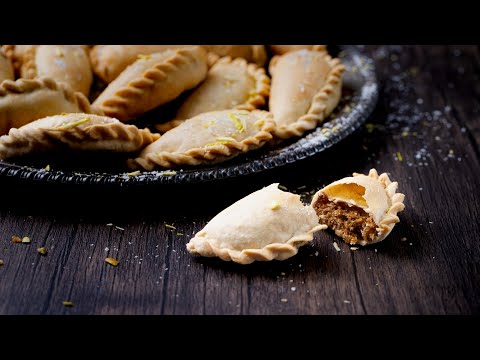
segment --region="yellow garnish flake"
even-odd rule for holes
[[[91,121],[91,117],[87,117],[85,118],[84,118],[74,122],[61,125],[56,128],[56,129],[60,130],[64,130],[72,128],[77,126],[88,122]]]
[[[46,256],[48,252],[46,248],[44,247],[40,248],[37,248],[37,252],[40,254],[45,256],[45,254]]]
[[[105,258],[105,262],[115,267],[119,264],[119,261],[113,258],[107,257],[109,258]]]
[[[230,137],[218,137],[214,140],[216,140],[216,142],[210,143],[205,145],[205,147],[215,146],[220,145],[224,145],[228,143],[236,141],[234,138]]]
[[[278,187],[279,189],[284,191],[288,191],[287,187],[286,187],[282,185],[278,185]]]
[[[272,201],[271,205],[270,209],[271,207],[271,210],[276,210],[280,208],[280,204],[276,201]]]
[[[21,241],[23,243],[30,243],[31,241],[32,240],[28,237],[23,237]]]
[[[178,173],[175,171],[165,170],[167,171],[164,171],[160,172],[161,175],[166,176],[174,176]]]
[[[177,236],[182,236],[185,234],[181,233],[176,233]]]
[[[50,171],[51,167],[50,169],[50,165],[48,165],[45,167],[45,171],[48,171],[46,172]]]
[[[234,124],[234,125],[239,133],[242,133],[246,131],[247,124],[245,120],[237,117],[233,114],[232,113],[228,115],[230,119]]]
[[[22,239],[19,237],[15,235],[14,234],[11,238],[13,243],[22,243]]]
[[[261,127],[263,126],[265,122],[264,119],[259,119],[261,120],[257,120],[254,124],[254,126]]]
[[[73,307],[74,305],[74,303],[70,301],[63,301],[62,304],[63,302],[63,306],[68,307]]]
[[[140,60],[149,60],[151,57],[151,55],[145,54],[139,54],[137,59]]]
[[[171,229],[175,229],[177,228],[173,226],[168,224],[165,224],[165,227]]]
[[[396,155],[397,155],[397,159],[400,161],[403,161],[403,157],[401,153],[399,152],[397,152]]]
[[[59,57],[63,57],[64,55],[64,54],[61,48],[57,47],[56,48],[56,55]]]
[[[141,172],[138,170],[133,172],[127,173],[128,176],[133,177],[139,175]]]

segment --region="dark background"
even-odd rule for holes
[[[363,128],[337,145],[312,159],[261,174],[212,184],[186,187],[157,187],[122,189],[37,186],[1,178],[2,196],[0,203],[0,258],[5,262],[0,268],[0,314],[478,314],[480,306],[479,179],[480,140],[479,103],[480,50],[477,46],[375,46],[359,47],[375,59],[381,88],[378,106]],[[249,193],[273,182],[279,182],[308,201],[313,193],[330,182],[355,172],[367,172],[372,167],[390,174],[406,197],[406,210],[400,214],[401,222],[383,243],[354,251],[329,232],[318,234],[310,245],[301,248],[297,256],[282,262],[257,263],[243,266],[215,259],[195,258],[186,252],[184,244],[220,210]],[[11,235],[32,237],[31,245],[11,243]],[[108,256],[118,259],[121,263],[115,269],[103,261]],[[40,256],[36,250],[39,246],[49,249],[48,256]],[[74,307],[64,308],[62,301],[73,301]],[[332,241],[337,241],[342,251],[335,251]]]

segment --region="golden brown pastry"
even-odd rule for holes
[[[338,59],[332,59],[326,51],[299,50],[274,57],[270,64],[270,72],[272,76],[272,81],[269,108],[273,114],[277,127],[275,134],[281,139],[285,139],[296,136],[301,136],[307,131],[313,129],[329,115],[337,105],[341,96],[342,80],[342,74],[345,69]]]
[[[87,53],[82,45],[39,45],[29,47],[23,54],[23,62],[21,68],[21,77],[29,79],[48,77],[58,82],[62,82],[68,84],[74,91],[78,91],[88,96],[93,79],[93,75]]]
[[[272,54],[277,55],[282,55],[289,52],[305,49],[309,50],[322,51],[326,51],[326,45],[270,45],[268,46]]]
[[[126,69],[112,82],[108,86],[93,103],[107,115],[117,118],[123,121],[127,121],[170,101],[178,97],[181,93],[194,87],[204,80],[207,74],[206,51],[196,45],[184,48],[166,50],[160,53],[142,56]]]
[[[225,261],[233,261],[240,264],[249,264],[255,261],[285,260],[297,254],[298,248],[313,240],[313,233],[325,229],[326,225],[319,225],[315,211],[309,206],[304,206],[300,200],[300,196],[279,190],[277,184],[272,184],[245,197],[224,210],[214,217],[187,245],[187,249],[190,253],[207,257],[218,257]]]
[[[266,50],[264,45],[202,45],[205,50],[216,55],[209,58],[209,64],[212,65],[217,60],[222,57],[229,56],[232,58],[244,58],[247,62],[251,63],[255,63],[260,66],[264,66],[266,62],[267,58]]]
[[[161,138],[144,149],[138,158],[129,160],[129,167],[133,169],[141,168],[151,170],[157,167],[171,168],[183,165],[194,165],[218,163],[234,157],[242,153],[259,148],[272,138],[272,133],[274,129],[274,122],[271,114],[265,111],[255,110],[251,112],[240,110],[225,110],[201,114],[184,122],[179,126],[165,133]]]
[[[64,84],[58,83],[51,79],[46,78],[42,79],[19,79],[15,81],[5,80],[0,86],[0,135],[6,134],[10,128],[18,128],[35,120],[48,116],[62,113],[79,112],[89,113],[92,112],[89,101],[82,93],[73,91],[68,85]]]
[[[398,183],[391,181],[386,173],[379,175],[375,169],[371,169],[368,176],[354,172],[353,177],[349,177],[336,181],[317,192],[314,197],[311,204],[317,213],[320,223],[326,224],[330,228],[347,243],[352,244],[367,245],[376,243],[385,239],[399,220],[397,213],[404,210],[404,194],[396,193]]]
[[[12,64],[10,59],[5,56],[4,52],[0,49],[0,85],[3,80],[15,80],[14,72]]]
[[[79,151],[103,151],[129,153],[138,151],[160,137],[158,134],[153,134],[147,129],[139,129],[135,126],[123,124],[119,120],[102,116],[80,113],[73,113],[69,114],[57,115],[37,120],[17,129],[11,129],[8,135],[0,136],[0,160],[37,153],[60,151],[64,149],[69,149]]]
[[[23,63],[23,57],[26,52],[33,47],[39,46],[37,45],[2,45],[2,48],[5,54],[11,61],[15,71],[15,75],[19,77],[21,76],[20,71],[21,67]]]
[[[269,94],[270,88],[270,81],[263,68],[259,68],[256,64],[248,64],[244,58],[238,58],[233,60],[229,57],[224,57],[217,62],[209,71],[206,80],[190,94],[180,107],[174,120],[156,126],[159,131],[165,132],[179,125],[185,120],[202,113],[221,110],[230,109],[254,110],[259,108],[264,105]]]
[[[94,73],[105,82],[109,83],[114,80],[117,76],[131,64],[135,62],[139,55],[149,55],[153,53],[161,52],[168,49],[174,49],[186,46],[184,45],[95,45],[90,52],[90,58]]]

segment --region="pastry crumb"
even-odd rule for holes
[[[361,249],[358,247],[350,247],[350,250],[355,251]]]
[[[337,252],[341,252],[341,250],[337,243],[338,242],[333,242],[333,246]]]
[[[15,235],[14,234],[11,238],[13,243],[21,243],[22,241],[23,240],[19,237]]]
[[[3,266],[5,264],[4,261],[5,260],[0,259],[0,266]]]
[[[27,244],[31,242],[31,239],[28,237],[23,237],[21,241],[23,243]]]
[[[127,173],[127,176],[132,177],[134,177],[139,175],[142,173],[138,170],[133,172]]]
[[[115,229],[123,231],[126,230],[124,228],[117,226],[115,226]]]
[[[283,299],[282,297],[281,302],[286,303],[288,302],[288,299],[284,298]]]
[[[350,304],[351,302],[348,300],[347,300],[342,301],[346,304]]]

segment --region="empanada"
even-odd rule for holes
[[[325,51],[326,49],[326,45],[270,45],[268,46],[272,54],[277,55],[282,55],[289,52],[305,49],[310,50],[321,51]]]
[[[240,264],[249,264],[255,261],[285,260],[297,254],[298,248],[313,240],[313,233],[325,229],[326,225],[319,225],[315,211],[309,206],[304,206],[300,200],[300,196],[278,189],[278,184],[272,184],[245,197],[224,210],[217,215],[199,232],[190,241],[187,245],[187,249],[190,253],[207,257],[218,257],[225,261],[233,261]]]
[[[208,72],[206,80],[188,96],[179,109],[174,120],[156,126],[159,131],[165,132],[179,125],[185,120],[202,113],[221,110],[230,109],[254,110],[259,108],[264,105],[269,94],[270,88],[270,80],[263,69],[254,64],[248,64],[246,60],[242,58],[238,58],[233,60],[229,57],[224,57],[217,62]]]
[[[56,115],[37,120],[18,129],[11,129],[8,135],[0,136],[0,159],[23,156],[28,154],[68,149],[80,151],[103,151],[129,153],[138,151],[160,137],[158,134],[153,134],[147,129],[139,129],[133,125],[126,125],[116,119],[97,115],[78,113],[70,113],[72,114]]]
[[[39,45],[37,46],[31,46],[23,52],[23,60],[20,71],[21,77],[29,79],[43,77],[47,77],[59,82],[67,83],[74,91],[78,91],[88,96],[92,82],[93,76],[88,55],[83,45]]]
[[[6,134],[10,128],[18,128],[33,121],[47,116],[59,114],[63,112],[67,113],[76,112],[93,113],[88,100],[82,93],[73,91],[68,85],[55,82],[54,80],[47,78],[43,79],[19,79],[15,81],[5,80],[0,86],[0,135]]]
[[[251,112],[240,110],[225,110],[201,114],[184,122],[179,126],[165,133],[161,138],[144,149],[138,158],[129,160],[129,167],[133,169],[143,168],[150,171],[156,167],[172,168],[181,165],[193,165],[218,163],[234,157],[240,154],[263,146],[267,141],[271,140],[274,127],[274,122],[270,113],[265,111],[255,110]]]
[[[139,55],[148,55],[170,49],[185,47],[185,45],[95,45],[90,52],[90,58],[94,73],[105,82],[109,83],[114,80],[117,76],[131,64],[135,62]]]
[[[107,87],[94,102],[93,105],[101,109],[107,115],[126,121],[168,102],[178,97],[181,93],[194,87],[204,80],[207,74],[206,52],[201,47],[193,46],[179,49],[171,49],[149,55],[142,56],[126,69],[113,81]]]
[[[266,50],[264,45],[202,45],[203,48],[209,52],[216,55],[209,57],[209,65],[213,65],[215,61],[222,57],[229,56],[232,58],[244,58],[247,62],[251,63],[255,63],[260,66],[264,66],[266,62],[267,58]]]
[[[371,169],[368,176],[354,172],[353,177],[349,177],[336,181],[317,192],[314,197],[311,204],[317,213],[320,223],[325,224],[346,242],[350,244],[368,245],[384,240],[399,220],[397,213],[404,209],[404,194],[396,193],[398,183],[391,181],[386,173],[379,175],[375,169]]]
[[[281,140],[296,136],[301,136],[307,131],[313,129],[327,117],[337,105],[341,96],[342,82],[342,74],[345,69],[338,59],[332,59],[326,51],[299,50],[274,57],[270,64],[270,72],[272,76],[272,80],[269,109],[273,113],[277,128],[275,133]]]
[[[2,48],[5,54],[11,61],[14,68],[15,74],[20,78],[20,70],[23,63],[23,58],[25,53],[33,47],[39,46],[37,45],[2,45]]]
[[[1,84],[3,80],[11,80],[13,81],[15,79],[13,67],[10,59],[5,56],[4,52],[0,49],[0,84]]]

